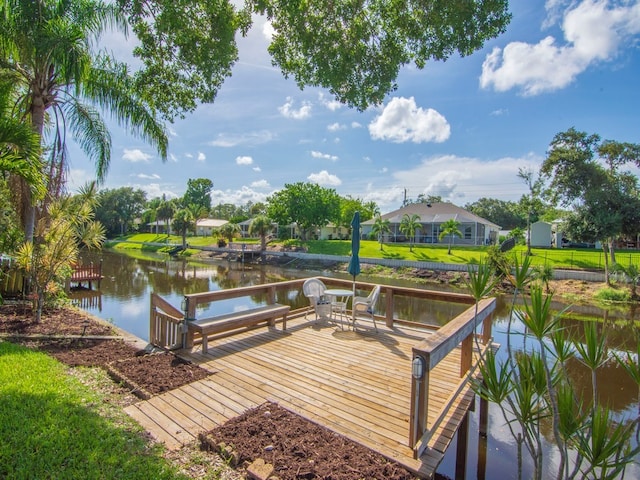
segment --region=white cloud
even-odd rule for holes
[[[338,160],[340,158],[336,156],[324,153],[317,151],[311,151],[311,154],[313,158],[318,158],[323,159],[330,160],[334,162]]]
[[[256,172],[260,172],[262,171],[260,167],[259,166],[255,166],[251,169]]]
[[[443,142],[450,137],[450,126],[444,116],[432,109],[425,110],[417,106],[414,98],[395,97],[385,106],[381,114],[374,118],[369,125],[369,131],[373,140],[387,140],[397,143],[411,141],[415,143],[430,142]]]
[[[571,83],[590,66],[598,62],[613,60],[621,44],[625,43],[640,32],[640,4],[612,6],[608,0],[584,0],[566,10],[561,27],[564,34],[565,43],[559,46],[553,36],[547,36],[536,44],[530,44],[522,42],[512,42],[502,49],[497,47],[485,58],[480,79],[481,88],[493,88],[497,91],[506,91],[517,87],[525,95],[535,95],[564,88]],[[547,7],[553,12],[557,11],[558,1],[547,2]],[[551,13],[547,21],[555,18],[555,13]]]
[[[179,162],[178,161],[178,158],[172,153],[170,153],[169,156],[169,161],[175,163]]]
[[[258,181],[252,182],[250,186],[253,188],[270,188],[270,184],[269,183],[267,180],[263,179]]]
[[[134,176],[141,179],[146,179],[157,180],[161,178],[158,174],[152,174],[150,175],[141,173],[139,174],[133,174],[133,176]]]
[[[244,186],[237,190],[215,190],[211,192],[212,205],[224,204],[227,203],[237,205],[246,205],[246,203],[250,201],[254,203],[261,202],[265,202],[267,197],[273,192],[258,192],[250,187]]]
[[[132,187],[135,189],[140,189],[144,191],[147,195],[147,199],[159,198],[165,195],[168,199],[181,197],[181,195],[170,190],[167,185],[161,185],[157,183],[151,183],[153,184],[141,185],[136,185]]]
[[[270,142],[275,137],[272,133],[266,130],[259,131],[236,134],[223,133],[218,135],[216,139],[206,143],[211,146],[222,147],[228,148],[240,145],[257,145]]]
[[[235,160],[237,165],[249,165],[253,164],[253,160],[252,157],[248,156],[237,156]]]
[[[497,109],[493,111],[492,111],[490,115],[493,116],[498,116],[507,115],[508,113],[508,109]]]
[[[204,163],[206,159],[206,157],[204,153],[202,152],[198,152],[197,159],[198,162]]]
[[[327,126],[327,130],[332,132],[341,131],[339,130],[344,130],[348,127],[346,125],[335,122],[337,123],[333,123]]]
[[[193,155],[189,153],[187,153],[186,152],[185,157],[191,159],[193,158]]]
[[[335,111],[345,106],[340,102],[334,98],[328,97],[322,92],[319,95],[319,102],[329,110],[331,111]]]
[[[459,205],[475,201],[481,197],[487,197],[517,201],[526,191],[526,186],[517,176],[520,167],[539,169],[543,159],[532,155],[519,158],[503,158],[489,161],[466,157],[460,157],[453,155],[442,155],[424,159],[419,166],[406,170],[397,171],[392,174],[395,181],[407,189],[411,198],[415,198],[421,193],[429,195],[441,196],[446,200],[450,200]]]
[[[317,173],[312,173],[306,178],[311,182],[315,183],[322,186],[338,186],[342,184],[342,181],[335,175],[331,174],[330,175],[328,171],[324,170]]]
[[[351,127],[354,129],[358,128],[362,128],[362,124],[356,121],[354,121],[351,123]]]
[[[139,149],[125,149],[122,158],[124,160],[133,163],[137,163],[141,162],[148,163],[152,157],[151,155],[145,153]]]
[[[262,33],[265,38],[269,41],[271,41],[276,32],[273,26],[270,21],[265,21],[265,22],[262,27]]]
[[[66,187],[69,192],[77,192],[78,190],[89,182],[95,180],[95,173],[91,172],[81,169],[70,169],[67,176],[67,180]]]
[[[304,119],[309,117],[311,113],[312,107],[309,102],[302,102],[302,106],[297,110],[293,108],[294,102],[293,97],[287,97],[285,104],[279,107],[278,106],[278,111],[286,118],[298,120]]]
[[[167,131],[171,137],[178,137],[176,130],[171,127],[168,127]]]

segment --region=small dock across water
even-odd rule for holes
[[[287,320],[287,329],[283,332],[279,325],[247,329],[209,339],[207,353],[203,354],[197,341],[193,348],[179,350],[178,354],[211,371],[209,377],[128,407],[127,412],[168,448],[176,448],[197,438],[198,433],[210,429],[266,401],[273,401],[294,412],[353,440],[399,463],[422,478],[431,478],[455,434],[474,401],[474,395],[467,380],[474,375],[473,369],[479,354],[492,346],[490,339],[490,315],[494,307],[494,300],[484,300],[480,305],[478,318],[469,309],[438,330],[428,330],[394,318],[392,313],[380,319],[377,333],[372,324],[360,319],[357,330],[346,329],[315,317],[305,309],[293,311]],[[211,301],[211,296],[224,297],[263,293],[265,297],[283,303],[279,290],[285,288],[289,291],[302,285],[291,281],[189,296],[188,309],[194,308],[199,301]],[[443,300],[443,293],[383,286],[387,312],[393,312],[393,298],[398,295],[429,296]],[[477,342],[472,341],[477,324],[483,324],[483,331]],[[179,310],[165,305],[165,315],[178,317]],[[468,296],[454,296],[454,300],[463,301],[473,307]],[[358,288],[369,289],[371,285],[359,284]]]

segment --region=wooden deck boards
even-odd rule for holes
[[[209,377],[128,407],[126,411],[156,438],[172,449],[195,439],[199,432],[208,430],[268,400],[274,402],[397,461],[420,476],[427,477],[434,472],[473,398],[473,393],[468,388],[459,396],[456,407],[449,411],[430,442],[430,447],[420,460],[415,460],[408,444],[409,429],[412,347],[430,332],[399,328],[389,329],[382,325],[377,333],[366,325],[355,332],[329,324],[294,317],[289,319],[286,333],[265,327],[210,341],[208,354],[202,354],[199,347],[180,355],[212,371]],[[459,380],[460,350],[454,350],[432,373],[428,420],[432,423]]]

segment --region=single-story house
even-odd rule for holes
[[[229,222],[227,220],[219,219],[214,219],[209,218],[205,219],[201,219],[196,222],[196,236],[211,236],[214,230]]]
[[[330,223],[320,229],[319,240],[331,240],[346,239],[350,239],[350,235],[349,228],[342,226],[337,226],[333,223]]]
[[[389,220],[391,233],[385,234],[383,242],[408,242],[410,239],[400,231],[400,225],[405,214],[418,216],[421,227],[416,231],[414,239],[415,243],[440,243],[439,235],[441,231],[441,225],[445,222],[452,219],[460,223],[460,230],[462,234],[462,238],[455,236],[453,240],[453,244],[474,245],[480,245],[495,244],[498,240],[499,226],[466,210],[451,203],[421,203],[411,204],[397,210],[381,215],[383,220]],[[363,238],[369,238],[376,218],[362,222],[361,234]],[[444,237],[441,242],[448,243],[450,238]]]
[[[250,238],[253,236],[249,232],[251,224],[254,219],[248,219],[237,224],[241,227],[241,238]],[[272,232],[269,234],[272,236],[277,236],[277,225],[274,221],[272,224]]]

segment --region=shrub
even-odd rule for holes
[[[595,295],[595,299],[605,302],[628,302],[631,297],[630,291],[625,289],[626,290],[619,290],[614,288],[606,287],[597,291]]]

